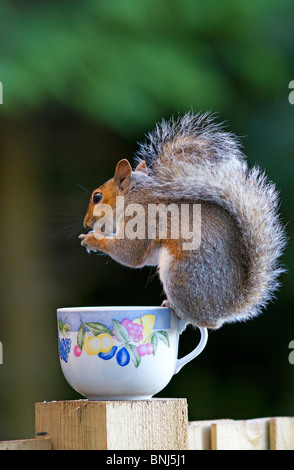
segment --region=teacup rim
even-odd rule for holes
[[[159,306],[86,306],[84,307],[80,306],[78,307],[63,307],[57,308],[57,312],[61,312],[60,313],[64,312],[68,313],[70,312],[74,313],[78,313],[87,311],[88,312],[118,311],[117,312],[128,310],[132,311],[139,310],[169,310],[169,307]]]

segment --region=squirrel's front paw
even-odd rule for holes
[[[81,245],[85,247],[89,253],[92,251],[97,252],[98,250],[97,244],[97,240],[94,235],[93,232],[89,232],[88,234],[83,234],[79,235],[79,239],[81,239]]]

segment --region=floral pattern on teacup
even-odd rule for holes
[[[156,315],[147,314],[133,320],[125,318],[120,322],[116,320],[112,320],[112,330],[101,323],[95,322],[85,322],[81,321],[77,336],[77,343],[73,348],[73,353],[75,357],[79,357],[83,352],[89,355],[96,356],[104,360],[109,360],[115,357],[117,364],[122,367],[127,366],[131,361],[137,369],[140,364],[143,356],[150,355],[155,356],[159,342],[162,341],[166,346],[170,346],[168,334],[165,330],[154,330]],[[61,319],[58,321],[59,341],[59,351],[60,359],[67,363],[71,349],[72,343],[71,339],[67,337],[70,330],[70,324],[67,322],[63,323]]]

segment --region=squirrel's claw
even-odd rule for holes
[[[80,234],[78,238],[82,240],[81,243],[82,246],[84,246],[89,254],[92,252],[97,252],[98,250],[94,247],[89,246],[88,241],[89,243],[89,237],[87,241],[86,239],[89,234]]]

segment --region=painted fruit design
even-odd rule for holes
[[[155,356],[159,342],[161,341],[168,347],[170,346],[168,334],[165,330],[154,330],[156,316],[147,314],[132,320],[125,318],[120,322],[116,320],[112,320],[112,330],[101,323],[95,322],[91,322],[85,323],[81,321],[77,336],[77,343],[73,348],[73,355],[78,359],[83,353],[92,356],[96,356],[100,359],[107,361],[114,358],[119,366],[124,367],[131,363],[136,367],[140,366],[141,361],[144,356]],[[68,337],[70,330],[70,325],[59,320],[58,324],[59,336],[59,347],[60,359],[67,362],[71,350],[72,342]]]

